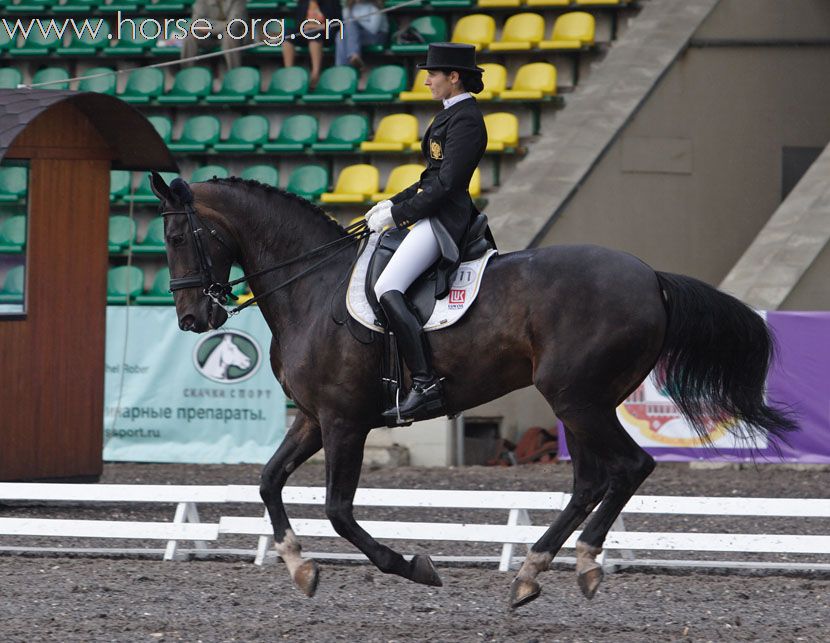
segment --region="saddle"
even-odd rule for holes
[[[486,234],[488,221],[485,213],[478,213],[462,241],[462,248],[460,252],[449,234],[441,223],[436,219],[429,221],[438,241],[441,257],[412,284],[405,294],[422,325],[428,321],[436,305],[436,301],[445,297],[449,289],[450,278],[460,262],[473,261],[483,256],[486,252],[494,247]],[[393,228],[383,233],[369,263],[365,283],[365,295],[378,321],[385,319],[382,309],[374,293],[374,285],[410,230]]]

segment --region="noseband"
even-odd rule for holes
[[[221,283],[214,277],[212,260],[210,254],[206,251],[202,237],[205,231],[192,205],[187,203],[182,210],[171,210],[162,212],[160,216],[186,215],[190,232],[193,237],[199,263],[199,275],[170,279],[169,291],[174,292],[178,290],[194,288],[201,288],[204,294],[220,306],[224,306],[229,298],[236,300],[237,298],[232,292],[232,286],[238,282],[228,283]],[[228,244],[224,242],[215,229],[210,229],[209,234],[219,241],[222,245],[229,249]]]

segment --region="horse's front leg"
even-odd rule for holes
[[[371,562],[383,572],[398,575],[418,583],[441,587],[441,581],[429,556],[416,554],[408,563],[402,555],[379,543],[356,522],[353,513],[353,501],[359,480],[367,431],[351,424],[336,420],[324,425],[323,442],[326,458],[326,476],[327,480],[326,513],[337,533],[348,540],[367,556]]]
[[[322,442],[319,423],[299,412],[281,444],[264,468],[261,475],[260,494],[267,509],[274,531],[275,549],[286,565],[296,586],[308,596],[314,596],[318,582],[318,566],[313,559],[303,559],[301,555],[301,546],[290,526],[282,498],[282,490],[288,478],[293,471],[321,448]]]

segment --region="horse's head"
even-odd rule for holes
[[[152,190],[161,202],[160,212],[164,217],[165,245],[171,277],[170,287],[173,291],[180,329],[199,333],[218,328],[227,320],[228,315],[221,302],[225,299],[224,295],[211,294],[211,285],[227,282],[234,256],[231,245],[224,240],[227,236],[219,231],[213,218],[217,214],[197,204],[190,187],[184,180],[177,178],[168,186],[160,175],[154,172],[150,182]]]

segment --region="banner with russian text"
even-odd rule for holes
[[[111,305],[107,310],[107,335],[104,424],[104,460],[115,461],[205,463],[264,463],[272,455],[285,433],[285,396],[271,371],[268,356],[271,334],[262,316],[253,310],[232,318],[218,331],[200,334],[182,332],[178,327],[175,309],[170,306],[124,307]]]
[[[761,439],[755,444],[754,455],[748,446],[735,439],[723,423],[710,422],[708,434],[713,447],[705,447],[693,432],[674,404],[655,384],[652,375],[616,410],[621,423],[632,438],[658,460],[677,461],[702,460],[775,462],[830,463],[830,312],[771,312],[766,314],[767,323],[776,337],[777,357],[769,373],[767,381],[767,398],[778,406],[789,409],[796,414],[800,430],[789,435],[786,442],[771,443]],[[559,458],[569,458],[561,422],[559,428]]]

